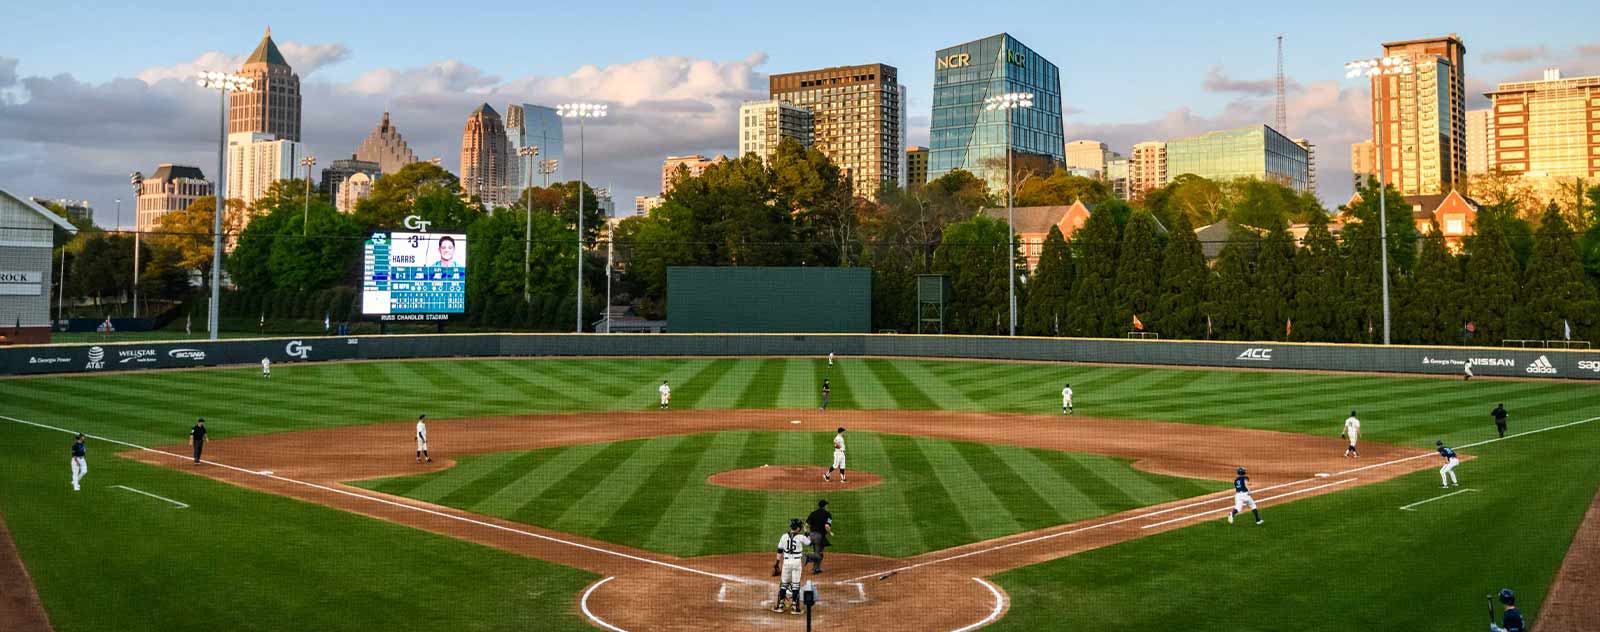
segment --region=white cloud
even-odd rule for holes
[[[1208,92],[1225,93],[1234,93],[1260,97],[1273,95],[1276,90],[1276,82],[1273,78],[1254,80],[1242,80],[1229,77],[1220,65],[1210,67],[1201,87]],[[1291,79],[1286,78],[1286,93],[1301,90],[1299,84]]]
[[[1551,55],[1547,46],[1542,45],[1537,46],[1506,48],[1488,52],[1483,57],[1483,61],[1491,63],[1523,63],[1531,61],[1546,59]]]
[[[151,84],[164,80],[190,81],[202,71],[235,71],[248,59],[249,53],[235,55],[214,51],[207,51],[193,59],[169,66],[151,67],[139,73],[137,78]],[[303,80],[321,68],[341,62],[349,57],[351,51],[342,43],[306,44],[295,42],[283,42],[278,45],[288,63]]]

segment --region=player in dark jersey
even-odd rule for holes
[[[1227,520],[1230,524],[1234,522],[1234,517],[1247,505],[1255,518],[1256,524],[1261,525],[1263,521],[1248,488],[1248,478],[1245,468],[1240,467],[1236,470],[1237,476],[1234,482],[1235,493],[1234,506]]]
[[[1495,408],[1491,412],[1498,434],[1500,438],[1504,438],[1506,433],[1507,425],[1506,419],[1508,414],[1502,402]]]
[[[204,418],[199,418],[196,423],[191,429],[191,433],[188,441],[193,448],[193,462],[197,465],[201,463],[203,447],[206,440],[207,432]]]
[[[821,389],[821,404],[819,410],[826,410],[829,402],[830,390],[831,392],[829,380],[824,378]]]
[[[1504,612],[1501,625],[1490,624],[1491,632],[1527,632],[1527,628],[1523,620],[1521,611],[1515,604],[1516,599],[1514,593],[1509,589],[1502,589],[1497,596],[1504,607]]]
[[[813,547],[814,553],[808,557],[814,562],[812,573],[823,573],[822,562],[825,548],[831,544],[829,537],[833,534],[831,513],[825,508],[829,505],[827,500],[819,500],[816,509],[807,516],[806,520],[809,530],[809,537]]]
[[[1458,480],[1453,470],[1459,465],[1459,461],[1455,452],[1450,448],[1445,446],[1441,440],[1436,442],[1436,447],[1439,454],[1446,462],[1444,466],[1439,470],[1441,475],[1441,487],[1448,487],[1452,484],[1459,486]]]

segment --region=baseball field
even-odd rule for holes
[[[903,359],[790,357],[440,360],[279,365],[268,380],[255,367],[0,379],[0,514],[14,550],[0,532],[0,630],[699,630],[804,629],[803,617],[772,612],[774,546],[790,522],[828,499],[836,530],[823,574],[804,573],[818,587],[817,630],[1446,630],[1483,629],[1487,593],[1512,587],[1538,630],[1600,630],[1593,604],[1600,595],[1600,512],[1600,389],[1577,382]],[[1228,523],[1236,467],[1245,467],[1265,524]],[[89,470],[78,493],[69,484],[68,454],[74,432],[87,433]],[[823,481],[839,427],[847,428],[849,482]],[[1441,490],[1436,440],[1460,451],[1460,486]],[[1353,409],[1362,422],[1360,459],[1344,459],[1340,430]],[[210,430],[204,464],[193,465],[185,439],[197,416]],[[427,414],[431,464],[414,459],[417,415]],[[1488,411],[1501,402],[1510,412],[1510,432],[1498,439]],[[1060,390],[1071,383],[1075,414],[1062,416]],[[663,379],[671,384],[670,409],[657,406]],[[819,410],[823,379],[831,386],[828,410]]]

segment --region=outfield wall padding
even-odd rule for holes
[[[449,357],[624,356],[822,356],[828,355],[1018,360],[1208,367],[1463,375],[1463,366],[1471,361],[1475,375],[1532,378],[1600,379],[1600,352],[1569,350],[1169,341],[865,334],[456,334],[355,337],[314,337],[157,343],[117,343],[20,346],[0,348],[0,375],[75,373],[253,364],[265,357],[276,363]]]

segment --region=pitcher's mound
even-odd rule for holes
[[[707,478],[709,484],[730,488],[763,491],[805,491],[850,490],[879,485],[882,481],[881,477],[873,473],[854,470],[847,471],[849,482],[841,482],[838,471],[833,474],[832,481],[823,480],[822,475],[827,471],[825,467],[809,466],[776,465],[717,473]]]

